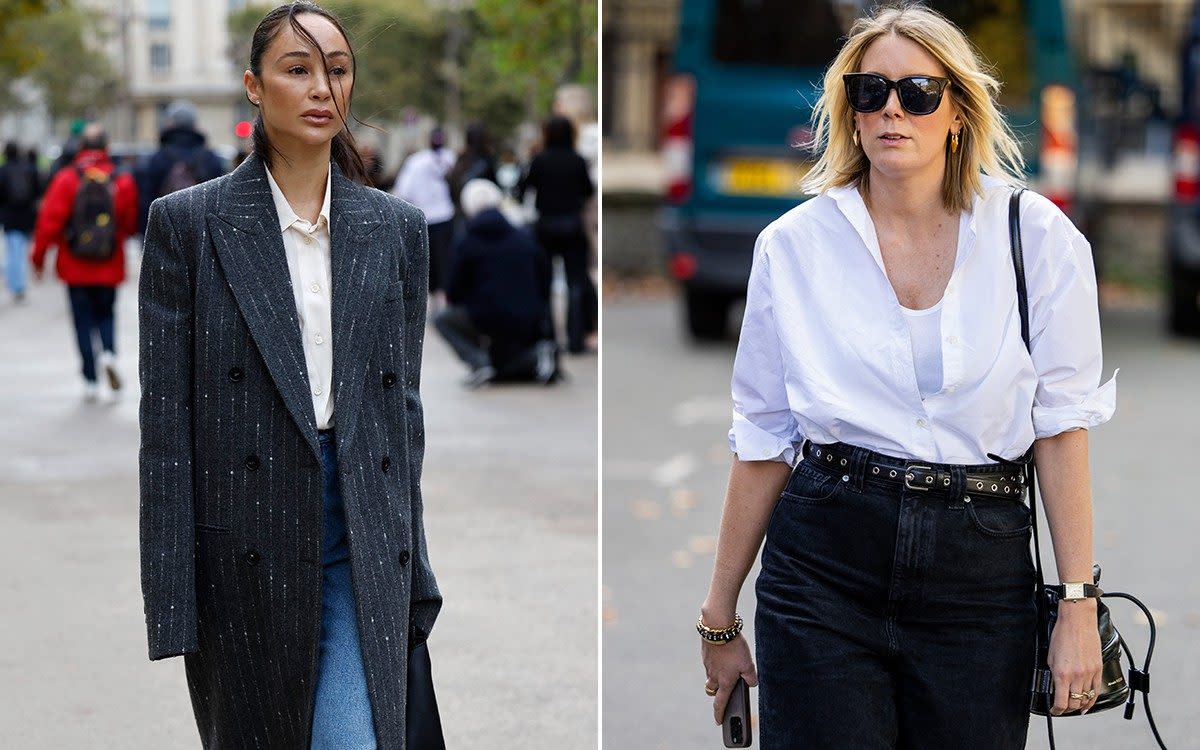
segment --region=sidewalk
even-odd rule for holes
[[[84,405],[65,292],[57,280],[32,287],[27,305],[16,306],[0,291],[0,335],[7,345],[0,366],[0,566],[8,573],[0,582],[7,649],[0,657],[0,747],[29,748],[119,747],[129,749],[195,747],[197,740],[181,660],[147,661],[138,561],[136,280],[130,280],[118,295],[118,355],[127,390],[116,404]],[[595,357],[565,359],[572,381],[556,388],[511,387],[465,392],[456,384],[464,372],[431,328],[427,334],[422,385],[428,440],[423,483],[430,556],[446,601],[430,643],[443,723],[450,748],[590,748],[596,744],[596,459],[597,381]]]

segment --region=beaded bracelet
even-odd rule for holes
[[[718,629],[711,628],[703,624],[702,618],[698,619],[696,626],[696,630],[703,640],[719,645],[727,643],[737,637],[743,629],[743,620],[740,615],[735,615],[733,625],[726,628]]]

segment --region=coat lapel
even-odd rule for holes
[[[214,210],[208,217],[208,225],[217,255],[251,335],[290,414],[319,461],[321,454],[294,296],[277,215],[263,164],[256,156],[249,156],[230,176]]]
[[[372,235],[383,225],[384,220],[366,188],[348,179],[334,163],[331,184],[331,225],[333,368],[333,383],[336,435],[339,451],[349,445],[354,437],[372,345],[378,336],[377,323],[388,280],[388,272],[395,249],[389,248]]]

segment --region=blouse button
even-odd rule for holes
[[[323,391],[322,387],[318,385],[318,386],[314,387],[313,390],[314,395],[318,396],[322,395]]]
[[[383,375],[382,380],[382,384],[384,388],[390,388],[394,386],[397,379],[395,374],[391,372],[388,372]]]
[[[399,561],[402,566],[406,566],[410,559],[410,553],[406,550],[402,550],[399,554]]]
[[[244,555],[244,560],[250,565],[257,565],[260,560],[260,556],[258,552],[250,548]]]
[[[951,345],[955,345],[958,343],[958,339],[956,336],[952,335],[947,337],[946,341]]]
[[[231,381],[237,382],[243,380],[244,373],[242,369],[238,367],[232,367],[228,372],[228,376]]]
[[[256,455],[252,454],[245,458],[245,465],[248,470],[255,471],[261,466],[260,459]]]
[[[318,345],[323,344],[324,340],[321,334],[318,333],[314,335],[314,342]]]
[[[927,421],[922,418],[920,418],[916,420],[916,425],[923,428],[926,427],[926,422]]]
[[[318,283],[314,282],[310,287],[312,292],[317,293],[320,291],[320,286]]]

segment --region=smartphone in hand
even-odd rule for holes
[[[725,711],[722,728],[723,732],[724,746],[728,748],[743,748],[752,746],[752,733],[750,721],[750,694],[749,687],[743,678],[739,678],[734,687]]]

